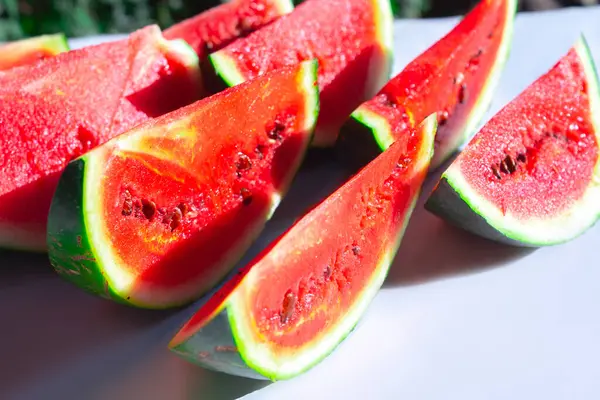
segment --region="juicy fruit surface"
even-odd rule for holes
[[[68,51],[69,49],[66,39],[63,34],[56,34],[52,35],[44,35],[28,39],[25,39],[0,45],[0,71],[7,70],[11,68],[26,65],[42,59],[54,56],[60,53]]]
[[[581,57],[574,48],[549,71],[533,84],[492,119],[475,137],[455,162],[456,166],[476,192],[501,210],[504,215],[509,214],[524,220],[531,218],[551,218],[566,212],[577,203],[593,180],[594,170],[598,161],[598,143],[590,107],[590,96],[598,97],[598,93],[589,94],[590,88]]]
[[[319,59],[319,85],[321,92],[321,109],[316,132],[315,143],[325,145],[333,144],[342,123],[359,104],[375,94],[389,77],[391,57],[388,53],[392,38],[391,13],[388,0],[308,0],[297,6],[295,10],[245,38],[234,42],[211,57],[218,73],[231,85],[299,61],[315,58]],[[221,64],[222,60],[229,64]]]
[[[95,256],[95,268],[100,268],[116,296],[126,297],[132,304],[151,307],[162,307],[185,303],[195,298],[218,282],[237,260],[278,203],[298,165],[309,140],[316,115],[315,62],[308,62],[296,67],[277,71],[139,126],[83,156],[86,167],[82,202],[88,213],[86,217],[87,238]],[[48,235],[60,234],[61,222],[57,216]],[[73,243],[77,239],[72,235],[61,239]],[[54,247],[52,253],[64,252],[60,247]]]
[[[377,115],[387,121],[391,131],[386,133],[389,137],[379,138],[383,150],[393,141],[405,133],[407,127],[414,126],[433,112],[438,112],[438,132],[436,138],[436,151],[431,167],[436,167],[473,132],[465,132],[470,119],[479,119],[484,115],[473,115],[480,101],[490,102],[481,98],[482,92],[492,90],[498,77],[491,76],[506,57],[507,49],[506,41],[510,41],[513,37],[507,31],[512,29],[516,0],[483,0],[470,12],[445,36],[414,60],[399,74],[395,77],[371,100],[363,104],[355,115],[366,112]],[[472,123],[469,130],[476,129]]]
[[[427,170],[432,152],[435,122],[432,118],[425,127],[405,136],[295,224],[247,267],[245,276],[225,287],[183,327],[170,345],[176,349],[198,330],[202,335],[202,329],[225,303],[236,343],[244,361],[261,374],[272,379],[285,379],[305,370],[328,354],[352,329],[369,302],[381,285],[397,248]]]
[[[44,247],[47,214],[59,174],[68,162],[138,123],[194,101],[199,89],[185,60],[180,55],[171,53],[158,28],[151,26],[135,32],[128,38],[121,41],[93,46],[65,53],[25,67],[12,69],[0,76],[0,120],[4,122],[0,126],[0,167],[3,173],[0,179],[0,227],[13,227],[31,232],[35,247]],[[30,246],[29,242],[16,245]]]
[[[280,16],[291,11],[293,6],[290,0],[234,0],[223,4],[179,23],[165,30],[163,35],[168,39],[183,39],[195,50],[201,60],[205,59],[209,54],[220,49],[240,37],[245,36],[278,18]]]

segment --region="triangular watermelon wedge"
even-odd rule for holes
[[[52,57],[63,52],[69,51],[69,46],[64,34],[49,34],[21,40],[15,41],[0,45],[0,71],[28,64],[48,57]]]
[[[11,69],[0,75],[0,170],[0,246],[28,250],[46,250],[46,221],[51,200],[60,173],[68,162],[138,123],[176,109],[197,100],[201,91],[200,74],[195,53],[182,41],[166,41],[157,26],[150,26],[133,33],[126,39],[70,51],[23,67]]]
[[[192,301],[214,287],[232,268],[263,228],[284,195],[308,147],[318,114],[318,88],[316,84],[316,61],[308,61],[292,67],[280,69],[140,125],[71,162],[62,175],[52,203],[48,226],[49,255],[53,266],[64,278],[93,293],[133,306],[151,308],[173,307]]]
[[[511,47],[514,19],[517,8],[517,0],[481,0],[452,30],[407,65],[401,72],[388,82],[378,94],[355,110],[340,135],[337,145],[343,157],[361,165],[372,159],[405,133],[407,128],[413,126],[432,113],[438,112],[438,129],[435,154],[430,167],[434,170],[474,133],[489,107]]]
[[[550,69],[535,81],[487,122],[445,172],[425,205],[427,209],[456,225],[483,237],[512,245],[534,247],[554,245],[566,242],[584,233],[600,219],[600,86],[592,55],[583,35],[572,48]]]
[[[250,378],[278,380],[292,378],[312,368],[334,350],[355,327],[382,285],[399,246],[422,186],[433,152],[436,118],[435,113],[415,129],[401,138],[338,189],[300,219],[222,288],[214,294],[182,328],[171,341],[170,348],[185,359],[210,369]]]

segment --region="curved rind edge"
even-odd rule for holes
[[[369,110],[366,106],[361,106],[351,114],[351,117],[366,129],[370,130],[377,145],[382,152],[390,146],[395,140],[391,132],[392,132],[391,127],[388,120],[382,116]]]
[[[227,54],[226,49],[222,49],[208,56],[209,61],[213,68],[216,74],[227,86],[232,87],[244,82],[246,79],[237,67],[235,61]]]
[[[305,372],[323,360],[336,349],[355,328],[385,281],[391,264],[394,259],[413,211],[417,203],[421,189],[419,188],[414,194],[411,204],[406,211],[403,222],[385,255],[378,263],[374,273],[362,292],[346,313],[345,318],[338,321],[334,329],[310,349],[297,353],[294,359],[289,361],[282,366],[269,357],[269,350],[262,350],[260,344],[252,344],[252,333],[248,332],[247,323],[243,322],[246,315],[243,296],[243,292],[239,291],[232,294],[228,301],[227,308],[231,330],[240,355],[246,364],[261,375],[273,381],[289,379]],[[419,157],[413,173],[424,175],[429,167],[429,163],[433,155],[434,145],[437,123],[437,115],[432,113],[419,127],[424,136],[419,153]]]
[[[294,4],[292,0],[275,0],[274,3],[275,3],[275,7],[277,10],[280,16],[285,15],[290,13],[295,9]]]
[[[197,54],[191,46],[183,39],[176,39],[168,40],[161,36],[163,41],[163,45],[166,49],[168,54],[176,55],[178,58],[186,68],[190,78],[199,88],[199,98],[204,89],[203,86],[203,81],[202,72],[200,66],[200,60]]]
[[[485,82],[483,87],[470,115],[467,119],[459,143],[454,147],[458,148],[467,141],[472,136],[483,119],[492,102],[494,93],[499,83],[499,79],[504,69],[506,62],[509,58],[512,46],[514,26],[518,5],[518,0],[506,0],[507,5],[506,9],[507,17],[503,32],[502,42],[496,56],[496,60]],[[445,161],[451,153],[451,152],[444,154],[440,162],[441,163]]]
[[[59,181],[58,186],[52,201],[48,221],[47,243],[49,260],[56,272],[63,278],[89,293],[119,302],[125,302],[113,293],[98,266],[87,235],[85,225],[85,213],[82,206],[86,165],[85,159],[78,158],[67,165]],[[54,226],[55,220],[58,225]]]
[[[482,218],[487,226],[472,227],[458,222],[454,223],[465,229],[489,239],[515,245],[527,247],[538,247],[562,244],[573,239],[582,234],[595,224],[600,217],[600,157],[596,164],[590,185],[580,200],[568,210],[572,211],[567,216],[560,215],[549,220],[539,219],[530,219],[525,222],[509,215],[503,215],[501,211],[490,202],[478,195],[461,173],[459,165],[455,162],[443,173],[442,178],[456,195],[465,203],[472,212]],[[600,86],[593,59],[583,34],[574,46],[586,72],[590,96],[590,117],[593,122],[598,143],[600,143],[600,113],[594,110],[600,110]],[[445,219],[456,220],[455,216],[451,215],[452,210],[442,211],[439,206],[444,202],[443,197],[448,195],[447,191],[439,192],[434,191],[426,203],[426,208]],[[564,223],[566,218],[570,224]],[[488,232],[488,228],[496,232]]]
[[[48,35],[48,38],[51,44],[51,48],[55,51],[55,54],[57,54],[70,51],[70,46],[67,39],[66,35],[63,33],[55,33],[57,34]]]

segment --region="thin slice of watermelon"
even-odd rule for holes
[[[304,372],[325,358],[353,329],[382,285],[399,245],[417,199],[433,153],[433,145],[436,128],[436,117],[433,113],[424,123],[403,137],[297,222],[243,270],[237,279],[233,279],[212,297],[182,328],[170,343],[170,349],[184,358],[207,368],[252,378],[287,379]]]
[[[164,31],[165,39],[183,39],[195,50],[200,60],[205,60],[208,55],[219,50],[240,37],[246,36],[250,33],[270,23],[281,16],[291,12],[294,7],[290,0],[232,0],[176,24]]]
[[[321,92],[321,110],[313,144],[317,146],[330,146],[335,142],[340,127],[358,105],[375,94],[390,77],[393,39],[391,7],[388,0],[306,0],[293,11],[250,35],[236,41],[209,57],[217,74],[227,85],[232,86],[280,67],[294,64],[300,61],[315,58],[319,60],[319,85]]]
[[[585,40],[582,36],[574,47],[548,71],[499,112],[478,132],[465,149],[445,172],[426,205],[429,210],[470,231],[491,239],[522,246],[540,246],[557,244],[570,240],[584,232],[600,218],[600,163],[598,146],[600,142],[600,96],[598,80],[593,61]]]
[[[406,66],[404,70],[390,80],[376,96],[359,107],[345,126],[339,138],[339,150],[344,157],[363,164],[372,159],[406,131],[407,127],[413,126],[431,113],[437,112],[439,125],[436,141],[436,151],[430,167],[435,169],[443,162],[474,133],[488,108],[511,47],[514,17],[517,7],[517,0],[481,0],[451,31]]]
[[[138,126],[70,163],[60,181],[50,210],[48,242],[51,263],[62,276],[88,291],[130,305],[148,308],[164,308],[182,305],[199,297],[223,279],[257,236],[278,205],[298,167],[310,140],[318,114],[318,88],[316,84],[316,61],[308,61],[296,66],[278,70]]]
[[[64,34],[49,34],[7,43],[0,45],[0,71],[7,70],[11,68],[25,65],[48,57],[52,57],[63,52],[69,51],[69,46]]]
[[[69,161],[142,121],[155,117],[195,101],[201,90],[200,76],[195,53],[182,41],[166,41],[156,25],[132,33],[127,39],[72,51],[25,66],[5,71],[0,77],[0,162],[0,246],[41,251],[46,250],[46,225],[50,203],[60,173]]]

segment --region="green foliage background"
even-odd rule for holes
[[[62,32],[71,37],[108,33],[117,33],[128,32],[152,23],[157,23],[163,28],[218,4],[220,0],[0,0],[0,41],[11,40],[47,33]],[[394,10],[397,17],[420,17],[427,9],[429,4],[428,0],[393,0]],[[302,0],[295,0],[296,4]]]

